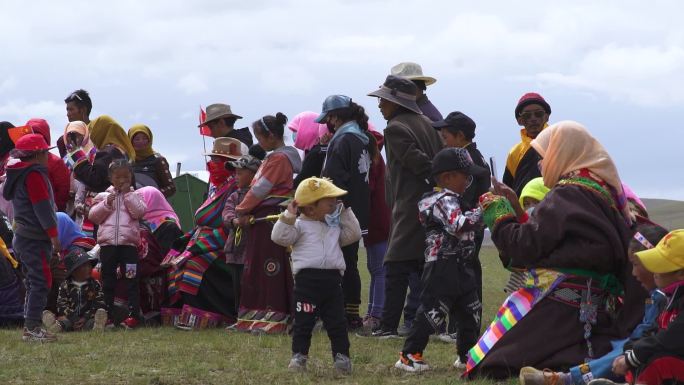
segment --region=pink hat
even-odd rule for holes
[[[297,133],[293,146],[303,151],[308,151],[318,143],[321,136],[327,132],[327,125],[315,123],[314,121],[319,114],[311,111],[306,111],[297,115],[289,122],[288,127],[290,130]]]

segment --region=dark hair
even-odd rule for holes
[[[280,112],[278,112],[275,116],[269,115],[264,116],[261,120],[255,121],[252,125],[253,131],[254,129],[256,133],[257,128],[263,135],[274,135],[276,138],[281,139],[283,138],[285,125],[288,120],[287,116]]]
[[[86,108],[88,114],[90,114],[92,107],[92,102],[88,92],[83,89],[78,89],[70,94],[64,101],[66,103],[74,102],[79,108]]]
[[[133,173],[131,164],[125,159],[114,159],[116,160],[112,160],[108,167],[108,175],[110,176],[117,170],[124,168],[128,170],[131,174]]]
[[[258,144],[253,144],[255,145],[250,146],[248,154],[258,159],[263,161],[265,159],[266,155],[266,151]]]
[[[427,89],[426,82],[422,80],[412,80],[412,82],[416,85],[418,89],[424,91]]]
[[[465,130],[457,128],[451,126],[447,126],[440,129],[445,130],[454,135],[455,135],[459,132],[462,132],[467,140],[471,141],[474,139],[475,135],[475,131]]]
[[[642,218],[637,218],[637,221],[642,221],[637,224],[636,231],[642,235],[650,243],[654,246],[656,246],[658,242],[668,234],[668,230],[659,225]],[[635,238],[632,237],[629,244],[629,248],[630,252],[642,251],[647,249],[644,245]]]
[[[360,128],[366,135],[369,139],[368,149],[371,160],[375,160],[379,153],[376,139],[369,130],[368,122],[369,118],[365,112],[365,109],[361,106],[352,101],[349,107],[333,110],[328,113],[328,116],[335,116],[343,122],[356,121]]]
[[[237,118],[235,117],[226,117],[222,119],[225,125],[229,127],[233,127],[235,124],[237,120]]]

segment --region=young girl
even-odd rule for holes
[[[97,240],[100,247],[101,273],[105,302],[110,320],[112,316],[114,301],[114,294],[117,278],[117,267],[119,267],[128,287],[128,316],[120,325],[130,329],[137,326],[140,311],[138,293],[138,277],[137,268],[138,260],[137,247],[140,241],[139,221],[144,215],[146,208],[142,195],[134,191],[131,185],[132,181],[132,168],[126,159],[116,159],[109,164],[109,178],[112,185],[106,191],[96,196],[94,200],[94,204],[89,213],[89,219],[99,226]]]
[[[287,211],[280,218],[273,228],[271,240],[284,247],[293,246],[292,263],[296,281],[294,290],[295,314],[292,347],[293,356],[288,367],[291,371],[305,371],[310,345],[312,332],[317,316],[321,318],[330,338],[335,371],[346,375],[351,373],[351,362],[349,358],[349,342],[344,311],[344,297],[341,286],[345,268],[345,263],[341,247],[357,242],[361,239],[361,231],[358,221],[350,208],[343,209],[343,203],[337,203],[336,198],[346,195],[347,191],[340,189],[328,180],[314,177],[303,180],[297,189],[294,201],[289,204]],[[299,207],[302,215],[297,217],[297,207]]]
[[[261,147],[269,153],[256,174],[242,202],[236,208],[239,227],[250,226],[250,236],[246,243],[245,264],[241,289],[240,308],[236,330],[271,333],[282,333],[286,331],[292,311],[292,288],[293,284],[288,253],[285,248],[274,243],[270,239],[272,224],[266,221],[253,221],[257,218],[263,218],[280,212],[280,204],[291,196],[293,185],[293,174],[300,171],[301,160],[296,149],[285,145],[283,137],[287,117],[279,112],[275,116],[267,115],[252,124],[253,131]]]

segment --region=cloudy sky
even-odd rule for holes
[[[0,118],[20,125],[33,116],[48,119],[55,137],[67,123],[63,100],[74,89],[87,88],[95,102],[92,116],[111,114],[126,128],[137,122],[148,124],[155,134],[155,148],[174,164],[181,161],[185,170],[203,168],[202,140],[196,127],[198,108],[216,102],[230,103],[245,126],[264,115],[281,111],[290,116],[305,110],[318,110],[327,94],[345,93],[366,107],[376,127],[384,127],[375,99],[364,95],[381,84],[392,65],[406,60],[421,63],[425,73],[439,79],[427,93],[443,114],[459,109],[477,121],[477,142],[485,156],[496,156],[502,168],[508,149],[520,139],[513,112],[517,99],[527,91],[539,91],[552,105],[551,121],[571,119],[581,122],[610,150],[624,180],[644,197],[684,199],[684,134],[679,116],[684,109],[684,4],[677,1],[463,1],[321,0],[181,1],[31,1],[3,0],[0,14],[2,58],[0,62]]]

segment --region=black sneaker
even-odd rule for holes
[[[398,334],[396,330],[391,330],[383,328],[385,327],[381,327],[377,329],[368,334],[364,335],[361,336],[366,337],[370,337],[380,339],[388,339],[401,338]]]

